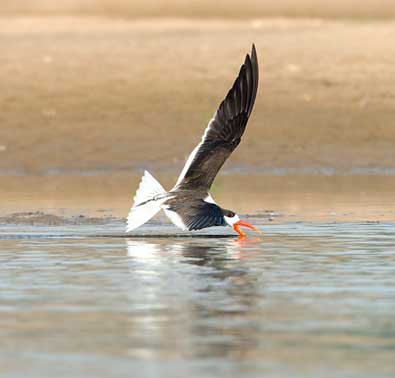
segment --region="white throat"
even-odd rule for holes
[[[228,225],[230,225],[232,228],[234,224],[240,220],[240,218],[236,214],[232,217],[230,217],[224,216],[224,218]]]

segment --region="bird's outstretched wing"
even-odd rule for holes
[[[197,189],[208,190],[211,186],[218,172],[226,160],[238,145],[244,132],[256,98],[259,77],[256,50],[253,44],[251,55],[247,54],[244,63],[240,69],[239,74],[232,87],[209,123],[205,131],[201,141],[191,153],[181,173],[173,190],[186,190]]]

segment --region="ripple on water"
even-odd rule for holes
[[[140,374],[145,377],[165,376],[254,377],[263,373],[267,376],[307,376],[388,377],[394,374],[393,355],[395,348],[395,245],[394,223],[289,223],[264,225],[262,238],[253,235],[242,241],[223,233],[224,238],[214,238],[212,233],[198,237],[181,238],[170,226],[153,225],[141,232],[148,234],[124,238],[122,222],[107,225],[29,226],[20,231],[20,227],[10,225],[2,229],[0,240],[0,323],[1,351],[7,362],[0,370],[6,376],[22,376],[24,366],[30,366],[34,377],[68,376],[86,377],[86,363],[93,368],[88,373],[99,376]]]

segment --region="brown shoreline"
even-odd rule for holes
[[[333,176],[311,175],[276,176],[262,175],[219,175],[212,189],[213,198],[221,205],[252,217],[274,218],[276,222],[291,221],[395,221],[395,176]],[[0,212],[2,216],[20,212],[39,211],[55,215],[68,216],[108,217],[125,218],[131,205],[132,199],[140,179],[140,175],[121,175],[88,177],[72,176],[44,177],[2,177],[2,185],[0,189]],[[164,176],[153,172],[167,190],[174,184],[175,176]]]

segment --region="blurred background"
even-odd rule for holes
[[[183,0],[65,0],[54,1],[50,0],[4,0],[1,5],[2,11],[17,14],[54,14],[93,15],[137,17],[182,17],[205,18],[244,18],[267,17],[319,17],[328,18],[332,17],[349,18],[361,17],[366,18],[382,17],[389,18],[395,15],[394,3],[390,0],[366,0],[362,2],[355,0],[334,0],[329,2],[324,0],[246,0],[242,2],[233,0],[228,1],[222,0],[216,1],[214,6],[211,0],[197,0],[193,1]]]
[[[309,218],[395,219],[392,208],[395,171],[395,43],[395,3],[389,0],[345,1],[304,0],[247,1],[213,1],[152,0],[148,1],[104,0],[3,0],[0,5],[0,211],[3,215],[23,211],[98,213],[125,216],[142,172],[146,168],[169,188],[173,185],[189,153],[198,142],[207,123],[233,82],[246,53],[256,43],[261,75],[258,98],[243,141],[224,167],[213,188],[216,201],[241,212],[272,210],[286,217]]]

